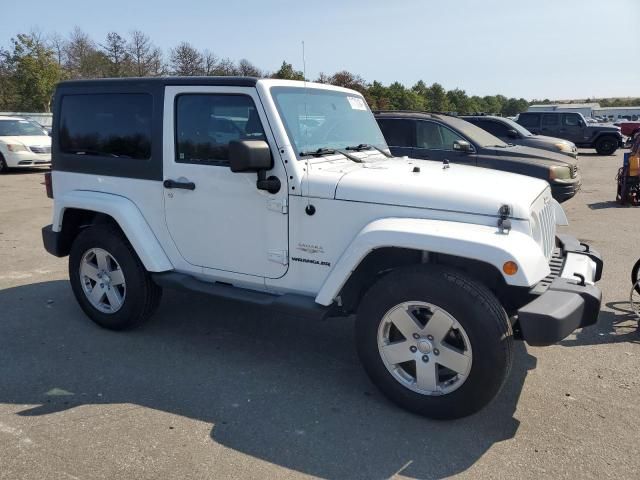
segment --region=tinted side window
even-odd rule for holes
[[[574,113],[570,114],[563,114],[563,124],[567,126],[579,126],[580,124],[580,120],[579,115],[578,115]]]
[[[414,135],[415,127],[415,122],[411,120],[395,119],[378,119],[378,123],[389,146],[404,147],[415,147]]]
[[[417,148],[421,148],[437,150],[453,150],[453,143],[457,140],[462,140],[464,139],[448,128],[434,122],[428,121],[417,121],[416,140]]]
[[[60,149],[63,153],[137,159],[149,159],[151,154],[151,134],[152,96],[147,94],[84,94],[80,95],[67,95],[62,98],[60,120],[60,131],[59,135]]]
[[[233,140],[265,140],[265,134],[253,100],[246,95],[202,94],[186,94],[176,97],[176,161],[182,163],[204,163],[220,165],[228,165],[228,143]]]
[[[530,127],[537,128],[540,123],[540,114],[534,113],[529,113],[525,114],[520,114],[518,121],[519,124],[525,127]]]
[[[508,132],[509,128],[504,124],[497,121],[489,120],[483,120],[476,124],[481,128],[497,137],[501,137],[503,138],[508,137]]]
[[[542,126],[557,126],[559,123],[559,115],[553,114],[544,114],[542,117]]]

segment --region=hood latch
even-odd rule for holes
[[[511,209],[509,205],[503,204],[500,208],[498,212],[500,217],[498,221],[498,226],[501,232],[499,233],[508,234],[511,229],[511,223],[509,217],[511,214]]]

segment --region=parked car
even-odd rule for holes
[[[582,114],[573,112],[522,112],[516,121],[532,133],[562,138],[570,141],[580,148],[595,148],[599,155],[610,155],[625,144],[619,128],[612,126],[588,124]]]
[[[45,249],[58,257],[69,256],[69,281],[80,307],[97,325],[116,330],[132,328],[147,320],[159,306],[163,287],[184,288],[288,312],[304,321],[356,313],[355,336],[359,356],[373,383],[392,400],[411,411],[437,418],[453,418],[471,414],[486,405],[501,389],[512,364],[514,333],[533,345],[549,345],[598,320],[602,292],[593,284],[601,278],[602,261],[597,252],[570,236],[557,234],[555,224],[567,224],[563,209],[552,197],[546,181],[485,169],[392,157],[372,113],[360,93],[331,85],[243,77],[161,78],[70,81],[59,84],[54,96],[53,169],[44,185],[53,200],[53,223],[42,230]],[[238,128],[234,139],[220,118],[231,120]],[[264,360],[249,347],[244,354],[259,362]]]
[[[469,122],[458,117],[438,114],[415,112],[389,111],[376,113],[376,117],[393,155],[440,161],[446,160],[450,162],[487,168],[526,175],[547,181],[551,186],[553,197],[560,202],[570,199],[580,190],[581,181],[577,160],[566,155],[541,149],[509,144]]]
[[[640,121],[622,121],[619,125],[621,132],[623,135],[631,138],[635,137],[636,134],[640,132]]]
[[[576,145],[572,142],[563,139],[533,134],[513,120],[504,117],[484,115],[477,115],[473,116],[464,116],[460,117],[499,138],[506,143],[510,143],[518,145],[531,147],[561,153],[577,158],[578,152]]]
[[[5,173],[9,168],[14,168],[51,165],[51,139],[43,128],[35,122],[21,118],[20,117],[0,117],[0,173]]]

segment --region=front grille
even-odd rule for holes
[[[562,250],[559,248],[554,248],[549,264],[550,271],[549,275],[536,284],[530,292],[534,294],[542,294],[547,290],[553,281],[561,275],[564,264],[564,259]]]
[[[534,237],[542,249],[545,256],[548,260],[551,258],[555,244],[556,223],[555,214],[555,208],[552,203],[550,195],[546,193],[536,201],[532,207],[532,215],[536,230],[534,233]]]
[[[577,165],[573,165],[571,169],[571,178],[576,178],[578,173],[578,167]]]
[[[40,154],[47,154],[51,153],[51,147],[49,146],[29,146],[29,148],[33,153]]]

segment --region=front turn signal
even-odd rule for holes
[[[511,276],[516,274],[518,270],[518,267],[516,263],[512,261],[508,261],[503,264],[503,272],[507,275]]]

